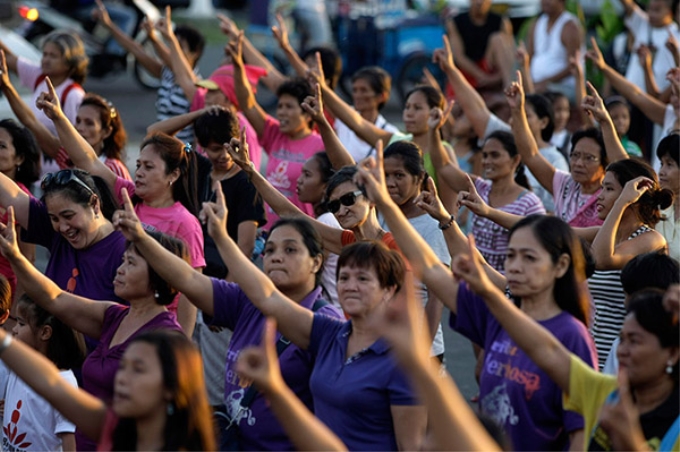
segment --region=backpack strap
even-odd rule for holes
[[[63,108],[69,92],[75,88],[85,91],[84,90],[81,85],[75,82],[73,82],[65,88],[60,98],[60,104]],[[47,75],[43,73],[38,76],[34,85],[34,92],[38,87],[47,77]]]

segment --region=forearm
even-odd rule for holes
[[[267,71],[267,75],[261,79],[261,82],[265,84],[270,91],[276,92],[279,86],[286,81],[287,77],[282,74],[252,43],[251,41],[244,36],[243,41],[243,56],[244,60],[247,64],[263,68]]]
[[[530,65],[526,64],[520,64],[519,70],[520,70],[522,77],[522,83],[524,90],[526,94],[531,94],[535,93],[535,88],[532,76],[531,75]]]
[[[27,295],[37,304],[54,314],[53,310],[48,308],[61,295],[62,291],[52,280],[39,271],[28,260],[28,259],[19,252],[8,258],[14,272],[18,281],[21,281]]]
[[[629,81],[622,75],[606,64],[601,70],[614,89],[629,100],[631,103],[637,107],[654,122],[658,124],[663,124],[665,115],[665,105],[658,100],[644,93],[635,85]]]
[[[163,65],[168,67],[172,67],[172,62],[170,58],[170,52],[168,48],[165,43],[161,40],[154,34],[152,37],[150,34],[149,38],[151,41],[155,52],[158,57]]]
[[[177,320],[181,327],[184,333],[188,338],[192,338],[197,318],[197,309],[195,305],[191,303],[187,297],[183,294],[181,294],[178,301],[177,310]]]
[[[119,28],[119,27],[112,23],[110,27],[108,28],[113,38],[126,50],[133,55],[138,62],[148,71],[154,76],[159,77],[161,73],[162,63],[147,53],[142,44],[136,41],[130,36]],[[153,43],[154,40],[149,36]]]
[[[265,177],[253,168],[249,168],[245,170],[251,181],[262,197],[263,201],[269,205],[280,217],[300,217],[307,218],[309,217],[290,201],[267,181]]]
[[[495,223],[499,225],[508,230],[512,228],[513,226],[524,218],[523,216],[519,215],[512,214],[489,206],[489,211],[486,217]]]
[[[377,128],[374,124],[364,119],[361,114],[341,99],[333,90],[326,86],[323,86],[323,103],[331,112],[360,138],[370,145],[374,145],[378,140],[382,140],[385,148],[386,147],[392,134],[382,129]]]
[[[627,205],[617,200],[596,235],[591,246],[591,251],[598,269],[610,269],[613,262],[613,258],[616,244],[616,237],[622,217]]]
[[[425,317],[425,321],[428,328],[430,342],[433,341],[436,334],[441,324],[441,319],[443,311],[443,304],[428,288],[427,303],[424,309]]]
[[[186,127],[190,125],[204,113],[203,109],[171,117],[167,119],[159,121],[148,126],[147,130],[147,134],[151,134],[161,132],[170,135],[174,135]]]
[[[243,111],[249,110],[257,106],[257,103],[250,84],[247,79],[243,62],[239,62],[233,63],[234,71],[234,86],[235,92],[240,109]]]
[[[645,64],[642,66],[645,80],[645,89],[647,93],[651,96],[655,98],[660,98],[661,92],[656,82],[651,64]]]
[[[428,145],[428,149],[432,163],[435,169],[441,177],[442,181],[448,185],[453,190],[457,192],[467,189],[467,174],[460,169],[454,153],[449,154],[445,149],[438,129],[434,128],[430,128],[427,133]]]
[[[326,425],[313,415],[289,387],[282,382],[282,387],[264,392],[266,398],[269,402],[270,407],[291,441],[297,450],[347,451],[347,447],[342,442]]]
[[[195,95],[197,90],[195,83],[197,78],[191,66],[186,58],[177,38],[173,34],[168,40],[171,64],[170,66],[175,78],[175,82],[181,87],[187,100],[191,102]]]
[[[316,123],[325,146],[326,153],[333,167],[336,171],[345,166],[354,166],[356,163],[351,155],[340,141],[337,135],[329,123],[325,118],[321,121]]]
[[[477,136],[483,138],[486,131],[486,127],[490,116],[490,113],[483,99],[479,94],[469,83],[457,67],[447,68],[446,72],[447,78],[451,84],[456,94],[456,100],[460,105],[463,111],[470,121]]]
[[[606,153],[609,163],[613,163],[620,160],[627,159],[628,155],[622,144],[611,118],[608,116],[607,120],[600,123]]]

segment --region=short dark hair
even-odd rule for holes
[[[636,256],[625,265],[621,271],[620,277],[623,289],[628,294],[632,294],[641,290],[649,288],[654,288],[665,290],[671,285],[676,283],[680,283],[680,263],[666,254],[664,250],[658,250]]]
[[[302,238],[302,242],[307,249],[311,257],[321,257],[323,263],[324,256],[323,240],[310,221],[304,218],[292,218],[281,218],[272,226],[269,232],[270,237],[271,233],[280,227],[287,226],[291,227],[297,231]],[[318,286],[320,284],[323,271],[323,264],[322,264],[315,275],[315,281]]]
[[[195,28],[188,25],[178,25],[174,31],[176,38],[185,40],[190,51],[196,53],[196,62],[200,59],[203,53],[205,45],[205,36]]]
[[[0,121],[0,128],[4,129],[9,133],[12,138],[13,145],[17,156],[23,157],[23,162],[17,167],[15,175],[15,180],[28,187],[40,178],[41,166],[40,149],[33,134],[25,127],[12,119],[4,119]]]
[[[308,81],[297,76],[296,78],[290,79],[281,84],[277,90],[277,97],[281,97],[282,95],[287,94],[297,99],[298,103],[301,105],[308,96],[313,96],[314,94]]]
[[[315,58],[315,54],[318,52],[320,56],[323,74],[324,78],[330,81],[329,86],[334,89],[342,73],[342,59],[336,50],[327,46],[318,46],[309,49],[302,55],[302,59],[305,60],[311,56]]]
[[[673,133],[668,135],[661,140],[657,146],[656,155],[660,159],[667,155],[675,161],[677,165],[680,165],[680,134],[676,133]]]
[[[400,290],[405,276],[406,268],[403,258],[398,252],[388,248],[383,242],[377,241],[361,241],[344,247],[338,259],[336,273],[336,281],[340,271],[344,267],[352,267],[366,269],[370,268],[374,270],[378,279],[381,289],[394,287],[396,291]]]
[[[194,132],[198,142],[203,148],[207,147],[211,143],[217,143],[221,144],[230,142],[232,138],[239,138],[239,125],[238,120],[234,114],[229,110],[218,110],[220,111],[204,113],[194,121]]]
[[[596,128],[593,127],[585,129],[579,130],[574,133],[571,138],[571,149],[573,150],[579,141],[585,138],[589,138],[596,142],[600,148],[600,165],[603,169],[607,167],[608,161],[604,139],[600,130]]]
[[[382,95],[383,93],[387,93],[388,97],[391,92],[392,79],[389,73],[379,66],[368,66],[359,69],[358,71],[354,73],[351,79],[352,83],[360,79],[366,81],[374,92],[378,95]],[[379,111],[383,108],[387,101],[383,101],[378,106]]]

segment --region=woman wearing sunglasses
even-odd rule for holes
[[[205,267],[203,234],[197,218],[196,155],[177,139],[163,134],[155,134],[148,137],[141,143],[134,183],[115,174],[105,163],[101,161],[92,147],[68,120],[61,109],[59,100],[52,86],[48,83],[49,92],[40,94],[37,104],[54,123],[61,142],[76,167],[80,168],[100,177],[104,180],[120,204],[122,189],[126,189],[134,201],[138,215],[148,227],[180,239],[186,244],[193,267],[199,270]],[[179,321],[187,335],[191,336],[196,320],[196,310],[185,297],[181,296],[169,306],[170,311],[176,312]]]

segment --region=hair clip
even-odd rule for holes
[[[190,143],[185,143],[184,148],[183,148],[186,153],[188,153],[192,152],[192,147]]]
[[[110,114],[110,118],[112,119],[116,118],[118,114],[116,109],[113,104],[109,101],[107,99],[106,103],[108,104]]]

